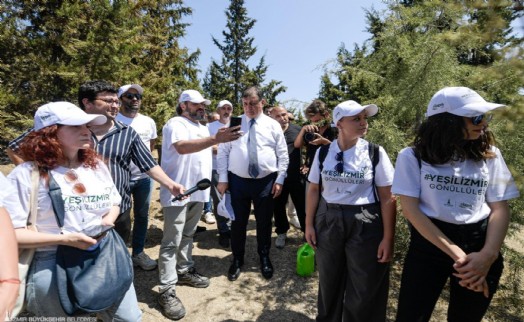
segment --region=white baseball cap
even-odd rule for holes
[[[95,125],[100,125],[106,122],[106,115],[88,114],[74,104],[67,102],[53,102],[40,106],[37,110],[34,117],[34,130],[37,131],[43,128],[56,124],[74,126],[86,124]]]
[[[333,113],[333,123],[336,125],[339,120],[344,117],[349,116],[353,116],[358,114],[364,110],[366,110],[368,117],[374,116],[378,111],[378,107],[373,104],[365,105],[363,106],[356,102],[352,100],[348,100],[340,103],[334,108]]]
[[[211,104],[210,100],[205,99],[198,91],[194,90],[184,90],[180,96],[179,101],[180,103],[190,101],[188,102],[197,103],[204,103],[205,105],[209,105]]]
[[[429,103],[427,108],[426,117],[428,117],[445,112],[460,116],[468,117],[472,117],[484,114],[489,111],[493,110],[500,107],[504,107],[506,105],[487,102],[476,92],[466,87],[445,87],[434,94]]]
[[[117,95],[119,99],[125,92],[126,92],[130,89],[134,89],[137,90],[140,95],[142,95],[144,91],[143,89],[140,85],[136,84],[127,84],[129,85],[124,85],[119,88],[118,91]]]
[[[229,106],[233,107],[233,105],[230,101],[226,100],[223,100],[219,102],[217,106],[217,108],[221,108],[225,105],[231,105]]]

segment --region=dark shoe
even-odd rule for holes
[[[228,280],[233,281],[237,280],[239,276],[241,271],[241,267],[242,267],[244,263],[243,260],[239,259],[233,259],[233,261],[228,271]]]
[[[260,257],[261,266],[261,272],[264,278],[268,279],[272,278],[273,274],[273,267],[269,258],[270,257],[266,255]]]
[[[219,233],[219,245],[224,248],[229,248],[230,246],[230,232]]]
[[[195,233],[195,234],[197,233],[204,232],[208,229],[205,227],[201,226],[197,226]]]
[[[194,267],[191,267],[186,273],[182,274],[178,274],[178,280],[177,285],[185,285],[197,288],[204,288],[208,287],[210,283],[209,278],[206,277],[198,273]]]
[[[162,309],[162,313],[167,317],[173,320],[178,320],[182,319],[185,315],[186,311],[183,305],[177,296],[174,288],[170,288],[159,296],[158,301]]]

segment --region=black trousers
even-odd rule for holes
[[[126,244],[131,234],[131,218],[130,216],[131,208],[130,208],[125,211],[119,214],[117,218],[114,223],[115,225],[115,230],[121,237],[124,241]]]
[[[286,233],[290,227],[286,211],[288,199],[290,195],[295,207],[302,231],[305,231],[305,184],[303,178],[286,178],[280,196],[275,199],[274,204],[274,215],[276,231],[277,234]]]
[[[397,315],[397,321],[414,322],[429,321],[435,305],[448,279],[450,280],[450,293],[448,309],[448,321],[453,322],[481,321],[497,289],[503,268],[503,259],[501,254],[492,265],[487,276],[489,291],[489,298],[485,298],[483,293],[472,291],[458,284],[459,279],[452,275],[455,271],[453,267],[454,262],[449,256],[427,240],[411,226],[411,240],[403,269]],[[432,219],[432,221],[446,236],[467,253],[476,252],[482,249],[485,242],[488,220],[486,219],[476,224],[456,225]]]
[[[271,229],[272,225],[271,221],[273,211],[274,201],[271,191],[277,176],[277,172],[262,178],[253,179],[249,178],[242,178],[230,172],[228,173],[229,189],[231,196],[231,204],[235,215],[235,219],[231,225],[231,246],[234,258],[243,258],[245,253],[246,233],[247,225],[251,209],[251,205],[253,204],[256,221],[257,249],[259,255],[268,255],[271,245]]]

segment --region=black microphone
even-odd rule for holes
[[[205,178],[204,178],[197,183],[197,185],[187,190],[182,194],[180,194],[176,196],[172,199],[173,203],[175,201],[181,200],[184,197],[189,195],[199,190],[204,190],[210,187],[211,186],[211,182],[209,179]]]

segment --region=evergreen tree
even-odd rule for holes
[[[244,0],[231,0],[229,7],[225,12],[227,21],[226,28],[222,33],[225,42],[221,43],[216,37],[212,37],[213,43],[222,51],[222,57],[219,63],[213,60],[205,76],[203,84],[204,90],[208,96],[218,100],[227,99],[236,104],[240,104],[242,93],[246,87],[255,85],[260,86],[267,99],[270,104],[275,104],[277,95],[285,91],[286,88],[280,85],[280,81],[271,80],[267,85],[263,85],[266,77],[267,68],[264,55],[255,68],[250,68],[248,61],[256,53],[257,49],[253,44],[254,38],[248,35],[257,20],[248,17],[246,9],[244,5]]]
[[[186,25],[180,22],[184,16],[191,14],[190,8],[184,7],[182,0],[140,1],[36,1],[24,0],[20,1],[4,1],[0,8],[0,80],[0,90],[0,111],[10,116],[17,112],[22,116],[13,120],[5,119],[5,126],[19,130],[29,124],[35,109],[43,103],[59,99],[76,102],[76,95],[79,85],[89,79],[102,79],[112,82],[117,86],[133,82],[140,83],[145,89],[144,110],[152,115],[161,126],[168,117],[173,116],[177,98],[182,89],[198,87],[196,64],[199,52],[189,53],[187,49],[179,46],[178,39],[185,34]]]

